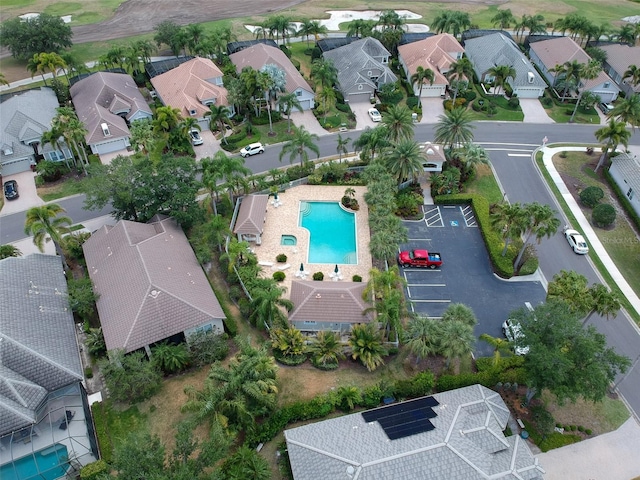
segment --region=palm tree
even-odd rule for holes
[[[9,244],[4,244],[6,245],[0,245],[0,260],[11,257],[16,257],[23,256],[21,252],[18,248],[13,245]]]
[[[471,308],[461,303],[453,303],[443,312],[442,319],[443,322],[458,321],[473,327],[478,323],[477,319]]]
[[[189,353],[185,344],[184,343],[176,345],[170,344],[166,341],[151,348],[152,359],[162,371],[168,374],[182,370],[190,364]]]
[[[473,141],[473,135],[472,131],[475,127],[471,124],[472,120],[469,113],[465,108],[459,107],[450,111],[446,111],[444,115],[439,115],[439,121],[436,127],[435,142],[446,145],[451,149],[457,146],[464,145]]]
[[[278,286],[271,282],[268,286],[262,286],[255,289],[252,293],[252,298],[251,305],[252,311],[249,318],[258,328],[266,327],[268,329],[274,327],[287,328],[287,320],[283,310],[290,311],[293,307],[293,303],[289,300],[281,297],[287,289]]]
[[[594,133],[599,142],[606,142],[602,151],[602,154],[594,171],[597,171],[606,161],[609,157],[610,151],[614,151],[617,146],[621,144],[627,147],[631,134],[631,132],[626,129],[626,123],[617,121],[615,119],[611,118],[606,126],[599,129]]]
[[[506,81],[510,78],[515,79],[516,73],[515,68],[509,65],[495,65],[488,70],[489,75],[494,76],[494,84],[496,85],[504,91],[504,85]]]
[[[387,133],[390,142],[397,143],[403,140],[412,139],[414,134],[414,127],[412,113],[410,109],[405,105],[394,105],[388,109],[387,113],[382,120],[382,125]]]
[[[293,108],[297,109],[299,112],[303,112],[303,108],[296,95],[295,92],[291,92],[281,95],[278,99],[278,104],[279,110],[284,112],[287,116],[288,121],[287,132],[291,132],[291,115]]]
[[[586,64],[581,64],[579,72],[580,84],[582,80],[591,80],[596,78],[602,70],[602,65],[596,60],[591,60]],[[582,96],[585,91],[583,87],[580,91],[575,107],[569,120],[570,123],[573,122],[577,109],[580,104]]]
[[[209,117],[209,127],[212,132],[215,129],[217,129],[221,132],[224,143],[226,144],[228,143],[226,138],[225,131],[225,125],[229,125],[230,121],[230,111],[226,106],[222,105],[218,106],[214,105],[209,105],[209,111],[204,114],[205,117]]]
[[[630,65],[628,69],[624,72],[623,77],[623,81],[629,80],[631,85],[635,86],[640,85],[640,67],[636,65]]]
[[[387,131],[381,126],[373,128],[367,127],[360,136],[360,137],[353,142],[353,146],[356,151],[362,151],[362,154],[366,156],[371,155],[370,161],[374,161],[376,152],[381,151],[391,145],[387,138]]]
[[[28,59],[26,67],[31,74],[31,78],[38,74],[42,75],[41,76],[45,86],[47,86],[46,79],[44,75],[45,73],[44,66],[40,60],[39,54],[35,53],[32,57]]]
[[[337,139],[337,148],[336,150],[339,155],[339,162],[341,162],[342,156],[344,153],[345,155],[349,152],[347,146],[351,140],[352,139],[348,138],[343,139],[341,135],[342,134],[338,134]]]
[[[518,272],[521,266],[520,262],[527,246],[529,240],[534,236],[539,244],[543,237],[549,238],[556,233],[560,225],[560,220],[555,217],[555,211],[551,209],[548,205],[544,205],[534,202],[523,207],[523,213],[524,221],[522,224],[522,230],[523,244],[514,262],[514,269]]]
[[[509,8],[504,10],[499,10],[494,17],[490,20],[494,26],[498,26],[502,29],[509,28],[511,23],[516,22],[516,19]]]
[[[406,344],[412,354],[416,356],[416,365],[420,360],[437,353],[438,349],[437,339],[438,335],[438,322],[425,316],[417,316],[409,322],[405,334]]]
[[[376,21],[372,20],[356,19],[348,23],[347,37],[364,37],[371,36],[376,25]]]
[[[471,25],[469,13],[452,10],[446,10],[435,18],[432,24],[432,28],[438,33],[444,33],[442,32],[451,33],[456,37],[460,34],[461,31],[467,28]]]
[[[311,76],[320,83],[321,87],[332,87],[337,82],[338,72],[332,61],[319,58],[313,61],[311,67]]]
[[[307,38],[307,44],[309,45],[308,39],[309,35],[313,35],[316,42],[319,40],[320,35],[328,35],[328,29],[324,24],[323,26],[319,20],[303,20],[300,29],[297,33],[297,35],[305,35]]]
[[[130,143],[134,150],[135,151],[141,151],[146,154],[152,151],[155,140],[155,136],[153,132],[153,127],[150,118],[145,118],[143,119],[137,120],[131,123],[130,129],[131,137]]]
[[[402,183],[406,179],[411,179],[415,182],[420,174],[424,171],[423,165],[424,157],[422,152],[418,143],[412,140],[406,139],[402,139],[385,155],[384,162],[389,172],[396,177],[398,184]]]
[[[6,79],[3,73],[0,73],[0,85],[10,85],[10,84]]]
[[[300,331],[300,330],[291,325],[284,328],[281,326],[276,328],[272,328],[270,332],[271,345],[273,350],[278,352],[285,357],[301,357],[305,352],[305,339]]]
[[[519,203],[513,204],[505,203],[501,203],[494,206],[490,216],[490,222],[493,228],[500,233],[504,241],[504,247],[502,252],[502,256],[506,255],[510,240],[511,241],[519,238],[522,230],[522,224],[524,221],[523,209]]]
[[[56,252],[61,258],[65,272],[69,269],[61,244],[63,235],[70,232],[68,227],[73,223],[69,217],[60,215],[66,212],[64,208],[56,204],[49,204],[38,207],[33,207],[27,210],[24,230],[25,234],[33,236],[33,242],[42,253],[44,250],[44,243],[48,236],[54,244]]]
[[[83,167],[86,175],[86,165],[88,165],[88,158],[84,146],[84,142],[87,131],[83,123],[79,121],[74,110],[70,107],[61,107],[57,109],[57,115],[52,119],[51,126],[52,131],[59,132],[64,137],[66,144],[72,146],[79,161]]]
[[[307,149],[315,153],[319,157],[319,147],[314,142],[319,140],[318,135],[313,134],[306,130],[304,126],[301,126],[293,129],[293,137],[288,141],[283,144],[279,157],[280,162],[285,155],[289,154],[290,163],[292,163],[295,157],[299,157],[301,168],[309,159]]]
[[[500,364],[501,358],[501,353],[511,354],[511,342],[501,337],[493,337],[486,333],[480,335],[479,339],[487,343],[494,348],[493,365],[496,366]]]
[[[421,98],[424,82],[428,81],[432,86],[435,79],[435,75],[433,71],[429,68],[426,69],[421,66],[418,66],[415,73],[410,77],[411,84],[415,86],[417,83],[419,86],[419,92],[418,97]]]
[[[449,82],[461,82],[463,79],[470,83],[473,77],[474,73],[473,65],[467,57],[464,57],[459,60],[451,64],[445,76]],[[453,105],[455,104],[458,92],[457,86],[454,90]]]
[[[379,365],[384,365],[384,361],[383,357],[388,353],[383,344],[382,332],[372,323],[365,324],[357,324],[352,327],[350,336],[348,342],[350,349],[352,359],[361,361],[368,371],[374,371]]]
[[[54,52],[49,53],[39,53],[39,60],[43,70],[48,69],[52,74],[54,78],[57,78],[57,74],[58,70],[67,68],[67,66],[63,58],[58,54]]]
[[[219,199],[219,194],[222,190],[222,186],[220,182],[225,176],[224,167],[227,162],[227,156],[224,151],[220,150],[212,157],[214,158],[206,157],[201,160],[202,182],[209,192],[211,200],[213,212],[217,217],[217,202]]]
[[[577,60],[569,62],[568,61],[561,65],[557,65],[552,69],[556,74],[554,82],[554,86],[562,88],[562,101],[564,102],[569,91],[576,88],[579,84],[580,77],[579,77],[581,65]]]
[[[335,106],[336,100],[336,96],[335,91],[332,87],[324,86],[317,95],[318,99],[322,102],[322,109],[324,114],[325,120],[329,111]]]
[[[270,128],[269,132],[272,136],[273,134],[271,113],[272,109],[272,101],[277,99],[278,92],[279,93],[285,92],[286,82],[286,75],[284,70],[277,65],[273,64],[266,64],[260,69],[260,73],[267,75],[265,76],[260,76],[265,80],[263,84],[263,88],[267,102]]]
[[[476,166],[482,164],[489,165],[489,156],[484,148],[477,144],[469,143],[464,148],[462,152],[464,162],[467,168],[471,168],[475,169]]]
[[[461,321],[449,321],[440,323],[439,334],[439,340],[438,345],[440,354],[445,357],[447,366],[450,365],[451,360],[458,359],[471,354],[475,340],[473,332],[473,327]]]
[[[608,321],[610,314],[614,319],[621,307],[620,299],[616,293],[611,291],[604,284],[594,284],[589,290],[592,300],[592,304],[589,314],[583,319],[582,326],[586,325],[591,316],[596,313],[601,316],[606,316]]]
[[[214,159],[218,159],[222,162],[221,168],[223,177],[225,182],[224,187],[227,188],[231,205],[234,205],[234,187],[242,184],[246,177],[246,176],[251,174],[251,170],[245,166],[245,160],[241,157],[229,157],[225,155],[223,159],[221,155],[214,155]]]
[[[640,94],[636,93],[625,97],[626,98],[619,99],[613,109],[609,112],[608,117],[610,118],[614,118],[619,121],[630,124],[635,132],[635,127],[640,126]]]
[[[59,151],[64,144],[61,133],[57,129],[53,129],[46,131],[42,134],[40,142],[43,149],[47,144],[51,144],[51,146],[55,151]],[[65,163],[69,169],[69,163],[65,153]]]
[[[256,450],[245,445],[243,445],[230,457],[222,464],[221,471],[224,478],[228,480],[243,480],[247,479],[256,480],[269,480],[271,478],[271,470],[269,464],[265,458],[259,454]]]
[[[301,37],[306,37],[307,47],[309,47],[309,35],[313,35],[313,31],[312,23],[315,22],[319,22],[319,21],[308,19],[304,19],[300,22],[300,26],[296,34]]]
[[[310,343],[307,347],[307,351],[311,356],[313,364],[323,366],[332,365],[337,365],[340,359],[344,359],[345,356],[343,351],[344,347],[335,333],[331,331],[319,331],[315,337],[310,339]]]
[[[544,17],[540,14],[530,15],[525,14],[522,16],[522,20],[519,26],[519,30],[521,33],[521,40],[524,36],[525,30],[529,29],[529,35],[532,35],[536,33],[546,33],[546,25],[544,21]],[[517,27],[516,34],[517,34],[518,29]]]
[[[207,244],[211,246],[216,246],[219,252],[223,251],[223,244],[225,239],[231,232],[229,228],[229,224],[227,219],[220,215],[214,214],[208,222],[203,225],[203,237]]]
[[[163,136],[166,137],[173,131],[177,129],[182,117],[179,109],[168,106],[163,106],[156,109],[154,117],[152,121],[154,132]]]

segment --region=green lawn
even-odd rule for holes
[[[494,203],[498,203],[502,201],[503,195],[490,167],[487,165],[478,165],[475,178],[467,184],[466,191],[469,193],[476,193],[482,195],[488,200],[490,204]]]
[[[85,183],[84,178],[77,179],[73,178],[68,179],[68,180],[52,186],[45,186],[37,188],[38,195],[43,201],[48,202],[73,195],[85,193]]]
[[[553,119],[557,123],[568,123],[575,107],[575,104],[568,101],[564,103],[556,103],[550,108],[545,108],[549,117]],[[584,123],[588,124],[593,123],[597,124],[601,121],[595,108],[585,109],[583,107],[579,107],[574,118],[574,123]]]

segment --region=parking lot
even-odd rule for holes
[[[409,240],[407,244],[401,245],[401,250],[422,249],[441,253],[443,266],[437,269],[401,268],[401,272],[407,282],[405,291],[410,311],[438,319],[451,303],[462,303],[472,308],[479,322],[475,329],[476,337],[483,333],[501,337],[501,325],[511,311],[524,306],[524,301],[536,305],[545,300],[545,291],[540,281],[509,281],[499,278],[493,274],[486,249],[471,208],[463,205],[449,206],[424,205],[424,219],[417,221],[406,221],[402,223],[407,227]],[[478,342],[475,349],[476,356],[488,356],[492,354],[491,347],[483,342]]]

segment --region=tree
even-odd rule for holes
[[[335,106],[336,100],[336,94],[334,88],[327,86],[323,86],[317,96],[318,100],[322,103],[322,110],[325,120],[329,111]]]
[[[27,235],[33,236],[33,242],[42,253],[44,250],[44,243],[49,237],[54,244],[56,254],[60,255],[65,272],[69,269],[61,243],[63,235],[70,232],[69,227],[72,223],[71,218],[61,215],[67,211],[57,204],[47,204],[39,207],[33,207],[27,210],[24,231]]]
[[[18,60],[26,60],[42,52],[51,52],[60,53],[63,49],[72,47],[71,41],[73,34],[70,26],[59,17],[43,13],[35,17],[24,20],[18,17],[0,23],[0,46],[8,48],[11,52],[12,56]]]
[[[498,10],[495,16],[491,18],[492,25],[497,26],[502,29],[506,29],[510,27],[511,23],[516,22],[516,19],[509,8],[504,10]]]
[[[320,83],[321,87],[332,87],[337,82],[338,72],[332,61],[320,58],[313,61],[311,67],[311,77],[316,81]]]
[[[178,129],[178,126],[183,119],[179,109],[169,106],[163,106],[157,108],[154,114],[152,122],[154,133],[165,142],[165,145],[168,145],[170,135]]]
[[[602,154],[594,171],[598,171],[601,166],[608,160],[610,152],[615,151],[616,147],[621,144],[627,147],[631,134],[631,132],[627,130],[624,122],[619,122],[612,118],[611,118],[606,126],[595,131],[594,135],[599,142],[606,142],[602,150]]]
[[[287,128],[287,132],[291,132],[291,115],[293,108],[297,109],[298,111],[303,112],[303,108],[296,95],[294,91],[290,93],[286,93],[282,95],[278,98],[278,106],[280,110],[284,112],[287,116],[288,122]]]
[[[299,357],[305,354],[305,339],[300,331],[300,330],[289,324],[286,328],[279,327],[271,329],[270,334],[272,349],[284,357]]]
[[[451,64],[445,75],[447,79],[450,83],[455,82],[456,86],[454,89],[453,105],[455,105],[456,100],[459,88],[458,87],[459,84],[463,79],[470,83],[473,78],[474,72],[473,65],[467,57],[464,57],[459,60]]]
[[[457,37],[460,33],[471,25],[469,13],[452,10],[447,10],[436,16],[430,27],[438,33],[451,33]]]
[[[76,165],[80,163],[86,175],[86,167],[89,163],[84,146],[85,135],[88,133],[82,122],[78,118],[74,110],[70,107],[61,107],[56,110],[58,114],[52,119],[51,126],[51,130],[58,133],[63,136],[67,145],[71,146],[74,151],[74,158],[77,158]]]
[[[515,68],[509,65],[495,65],[488,70],[489,75],[494,76],[494,84],[500,89],[504,90],[504,85],[509,78],[515,79],[516,73]]]
[[[149,398],[158,391],[161,385],[161,375],[154,363],[146,360],[142,352],[136,351],[125,355],[123,350],[111,350],[109,358],[99,362],[100,368],[113,401],[131,403]]]
[[[452,360],[457,360],[472,353],[475,340],[473,332],[473,327],[462,321],[456,320],[449,320],[441,323],[439,330],[438,351],[446,360],[447,367],[449,366]]]
[[[484,333],[480,335],[479,339],[487,343],[494,348],[493,365],[496,366],[500,364],[501,358],[501,353],[512,354],[512,345],[509,341],[502,337],[493,337],[488,334]]]
[[[575,89],[579,85],[581,65],[583,65],[576,60],[570,62],[568,61],[561,65],[557,65],[553,70],[556,74],[555,78],[554,85],[562,89],[562,101],[564,102],[569,91]]]
[[[189,335],[187,344],[192,362],[196,366],[210,365],[216,361],[223,360],[227,355],[229,351],[229,347],[226,334],[221,335],[213,330],[196,332]]]
[[[292,163],[295,157],[299,157],[301,168],[305,162],[309,161],[308,149],[315,153],[319,158],[319,147],[314,142],[320,139],[318,135],[311,133],[302,126],[293,128],[293,135],[291,139],[283,144],[279,157],[280,162],[285,155],[289,155],[290,164]]]
[[[85,342],[87,346],[89,352],[92,356],[97,358],[102,357],[106,354],[107,351],[103,333],[101,327],[99,328],[90,328],[88,333],[87,333]]]
[[[423,87],[426,80],[432,86],[435,79],[435,75],[432,69],[428,68],[426,70],[423,66],[418,66],[415,73],[410,77],[410,81],[413,86],[419,85],[419,90],[418,97],[421,99]]]
[[[389,172],[396,177],[398,184],[402,183],[406,179],[411,179],[415,182],[418,177],[424,170],[423,166],[424,158],[423,154],[418,143],[409,139],[402,139],[400,142],[395,144],[393,149],[384,156],[383,160]]]
[[[209,127],[211,131],[215,131],[217,128],[221,133],[224,144],[228,144],[225,133],[225,125],[228,125],[230,121],[230,111],[227,106],[222,105],[218,106],[211,104],[213,105],[209,105],[209,111],[204,114],[204,116],[209,118]]]
[[[376,22],[373,20],[355,19],[348,23],[347,37],[363,37],[372,36],[373,30],[376,26]]]
[[[514,262],[514,268],[517,273],[522,266],[520,262],[523,256],[528,243],[534,235],[538,243],[545,237],[549,238],[556,233],[560,225],[560,220],[555,217],[555,211],[548,206],[534,202],[523,206],[522,215],[521,231],[523,238],[523,244]]]
[[[22,256],[22,254],[20,250],[15,246],[10,244],[6,244],[4,245],[0,245],[0,260],[5,259],[11,257],[17,257]]]
[[[580,84],[584,80],[588,80],[595,79],[599,74],[602,70],[602,65],[598,61],[594,60],[590,60],[588,64],[581,64],[579,71]],[[575,107],[569,120],[570,123],[573,122],[577,109],[581,102],[581,99],[585,91],[583,87],[580,91]]]
[[[439,115],[439,121],[436,127],[435,142],[447,145],[452,149],[457,146],[461,146],[473,142],[473,135],[472,131],[474,127],[469,113],[464,108],[460,107],[450,111],[446,111],[444,115]]]
[[[267,460],[254,449],[247,446],[243,445],[228,459],[223,464],[221,470],[226,480],[269,480],[271,477],[271,469]]]
[[[164,447],[157,436],[152,436],[146,432],[132,432],[127,435],[124,440],[115,451],[113,468],[118,472],[118,478],[136,480],[146,480],[152,478],[159,478],[162,474],[164,470],[165,451]]]
[[[428,356],[436,354],[438,350],[438,324],[436,320],[423,316],[417,316],[410,321],[405,332],[405,338],[406,344],[412,354],[416,356],[416,364]]]
[[[170,20],[165,20],[154,27],[155,32],[154,39],[159,49],[163,44],[169,47],[174,55],[178,56],[185,42],[185,38],[183,34],[183,28]]]
[[[414,129],[412,114],[411,110],[405,105],[393,105],[388,109],[387,113],[382,120],[382,127],[386,130],[389,141],[390,141],[396,144],[403,140],[413,139]]]
[[[224,178],[225,172],[224,168],[228,158],[224,151],[220,150],[212,157],[206,157],[201,160],[200,167],[202,174],[202,183],[209,192],[212,208],[215,216],[218,216],[217,207],[217,203],[219,199],[219,194],[222,190],[223,187],[220,181]]]
[[[519,203],[513,204],[505,203],[495,204],[490,215],[490,222],[493,228],[500,233],[504,241],[504,247],[501,256],[505,256],[510,242],[520,238],[524,219],[522,207]]]
[[[341,135],[342,134],[338,134],[336,141],[337,141],[337,148],[336,150],[339,155],[339,162],[341,162],[342,156],[344,154],[346,155],[348,152],[348,145],[351,140],[352,139],[348,138],[343,139]]]
[[[634,86],[640,85],[640,67],[637,65],[630,65],[628,69],[623,73],[623,81],[629,80],[629,83]]]
[[[307,352],[311,355],[312,363],[315,365],[319,365],[324,367],[338,365],[339,360],[345,358],[343,351],[343,345],[340,341],[339,337],[332,331],[319,331],[316,336],[310,339],[310,342],[307,347]]]
[[[263,89],[267,103],[270,129],[269,133],[273,134],[271,115],[272,107],[272,101],[277,98],[278,93],[285,92],[286,82],[286,75],[284,70],[275,64],[266,64],[260,69],[260,73],[265,75],[260,77],[263,81],[261,85]]]
[[[470,326],[473,327],[478,323],[477,319],[471,308],[461,303],[451,303],[447,308],[442,315],[442,322],[454,321],[458,321]]]
[[[635,93],[618,100],[613,109],[609,112],[608,117],[610,118],[614,118],[618,121],[630,124],[634,132],[636,127],[640,126],[640,93]]]
[[[252,290],[251,313],[248,319],[259,328],[265,327],[266,329],[275,328],[287,328],[287,323],[286,316],[284,312],[293,309],[293,303],[289,300],[282,297],[286,289],[275,284],[275,282],[264,282],[266,284]]]
[[[383,344],[382,332],[372,323],[357,324],[352,327],[350,336],[348,342],[350,349],[352,359],[361,361],[368,371],[373,371],[379,366],[384,364],[383,356],[388,353]]]
[[[82,320],[88,320],[96,315],[96,310],[95,305],[100,296],[94,291],[93,284],[90,278],[86,277],[68,279],[68,288],[69,304],[73,312],[77,314]]]
[[[136,152],[140,151],[146,154],[153,150],[155,142],[155,137],[152,124],[150,118],[146,118],[132,122],[129,129],[130,129],[131,137],[130,142],[132,147]]]
[[[607,347],[605,336],[597,332],[593,326],[583,328],[576,313],[572,313],[566,303],[551,301],[536,307],[533,312],[523,308],[509,315],[522,326],[523,339],[529,347],[529,352],[524,357],[524,367],[526,371],[528,391],[527,402],[545,388],[555,395],[560,404],[567,400],[574,401],[579,397],[598,402],[607,394],[610,383],[614,380],[618,372],[624,373],[630,364],[629,359],[619,355],[611,348]]]
[[[151,348],[151,360],[156,363],[159,369],[168,374],[174,373],[184,369],[190,364],[190,358],[188,349],[184,343],[178,344],[171,344],[167,341],[164,341]]]
[[[544,21],[544,17],[540,14],[530,15],[524,14],[520,23],[516,27],[516,36],[519,31],[521,34],[521,40],[524,36],[525,30],[529,30],[529,35],[532,35],[536,33],[546,33],[546,25]]]
[[[373,128],[367,127],[362,133],[359,138],[353,141],[353,146],[356,152],[360,150],[365,158],[370,156],[369,160],[372,162],[375,160],[375,153],[391,145],[388,140],[387,131],[381,126]]]

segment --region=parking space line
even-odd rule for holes
[[[444,227],[444,224],[439,207],[437,206],[424,211],[424,218],[425,222],[428,227]]]
[[[477,227],[475,216],[472,209],[470,205],[465,205],[467,206],[461,206],[460,209],[462,214],[465,221],[465,225],[468,227]]]
[[[407,241],[414,241],[418,242],[426,241],[430,241],[433,239],[429,238],[408,238]]]
[[[444,287],[447,285],[445,284],[425,284],[422,283],[418,284],[408,284],[405,286],[410,287]]]
[[[415,299],[417,300],[411,300],[412,302],[417,303],[451,303],[451,300],[449,299],[431,299],[433,300],[425,299],[419,300]]]
[[[507,156],[510,157],[531,157],[531,153],[527,154],[520,154],[512,153],[508,153]]]

